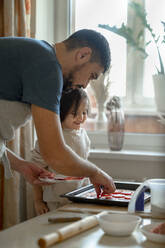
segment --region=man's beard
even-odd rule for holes
[[[63,86],[63,90],[67,90],[67,89],[72,87],[73,85],[72,86],[73,78],[74,73],[80,71],[81,69],[84,65],[78,65],[76,66],[75,66],[71,72],[70,72],[66,78],[64,75],[63,79],[64,83]],[[77,87],[83,87],[81,85],[77,85]],[[79,83],[78,81],[77,83]]]
[[[68,78],[64,78],[63,80],[64,82],[63,86],[63,90],[66,90],[72,87],[72,83]]]

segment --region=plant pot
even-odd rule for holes
[[[153,82],[154,86],[155,100],[156,106],[158,113],[165,113],[165,75],[163,74],[156,74],[158,75],[153,75]]]

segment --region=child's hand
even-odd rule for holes
[[[46,203],[43,201],[37,200],[39,201],[35,201],[34,206],[35,204],[35,208],[37,215],[41,215],[48,212],[49,210],[49,208],[48,208]]]

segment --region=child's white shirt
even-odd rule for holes
[[[47,202],[56,202],[56,206],[60,206],[65,204],[69,201],[65,198],[60,197],[60,195],[71,191],[79,188],[88,184],[89,184],[89,178],[85,178],[81,180],[65,181],[60,181],[52,185],[46,186],[43,187],[43,200]],[[90,149],[90,143],[91,143],[85,129],[81,128],[77,130],[67,129],[63,129],[64,141],[65,139],[66,144],[78,155],[84,159],[87,159],[89,155]],[[53,172],[58,176],[64,176],[58,173],[47,165],[41,156],[39,148],[38,141],[36,141],[35,148],[31,153],[32,153],[32,161],[39,163],[43,165],[43,167],[48,168],[48,170]]]

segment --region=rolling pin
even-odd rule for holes
[[[103,215],[108,212],[106,211],[104,211],[100,213],[99,214],[86,217],[85,218],[81,220],[66,226],[60,229],[53,233],[48,234],[42,237],[38,240],[38,244],[40,247],[41,248],[46,248],[52,245],[60,242],[73,236],[98,225],[97,215],[98,216]]]

